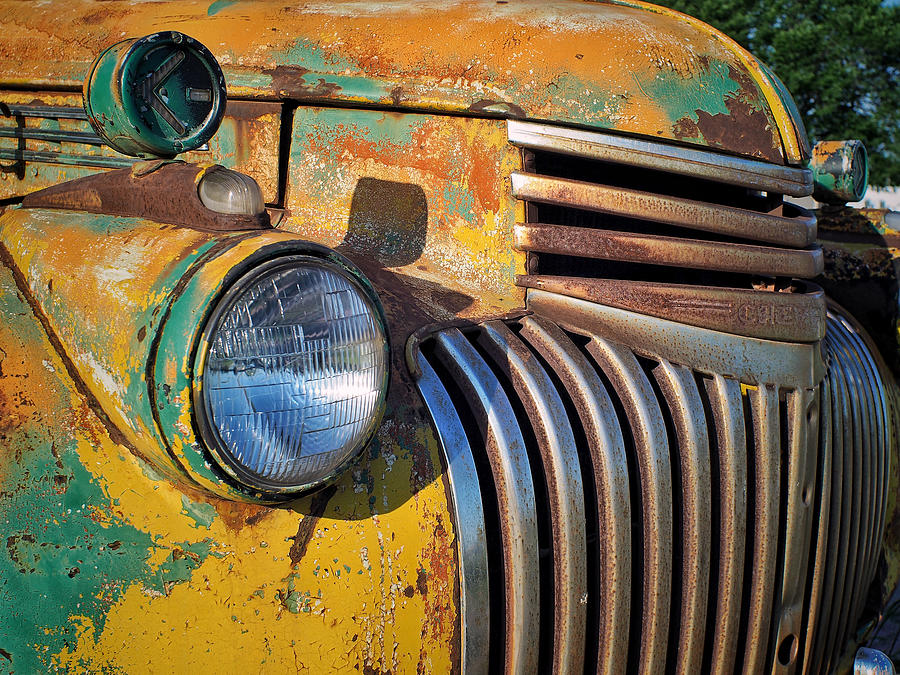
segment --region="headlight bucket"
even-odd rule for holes
[[[301,241],[279,231],[245,238],[196,269],[171,307],[161,328],[151,386],[155,410],[169,448],[193,480],[212,492],[231,498],[277,501],[296,496],[325,482],[355,458],[374,434],[383,411],[389,372],[389,347],[383,311],[377,296],[362,275],[344,258],[331,249]],[[291,479],[278,478],[248,464],[228,438],[228,430],[216,416],[204,386],[211,349],[215,347],[216,334],[229,310],[259,280],[280,269],[290,269],[298,264],[309,269],[320,268],[345,281],[357,299],[370,309],[371,323],[381,335],[380,354],[371,348],[367,358],[382,365],[380,374],[373,378],[374,390],[369,392],[366,420],[359,420],[351,441],[327,458],[321,458],[316,470],[295,471]],[[251,408],[269,405],[249,396],[242,401],[224,403],[234,413],[234,405],[250,405],[245,412],[265,420],[267,414]],[[249,435],[268,436],[267,444],[279,435],[264,430],[265,421]],[[301,449],[297,461],[307,456]],[[260,361],[259,366],[264,370],[268,366]],[[206,308],[202,314],[197,312],[198,307]]]
[[[311,255],[278,256],[251,270],[227,289],[209,316],[194,355],[193,402],[199,429],[219,467],[240,483],[267,493],[301,492],[323,482],[355,456],[371,436],[384,401],[388,371],[386,330],[379,307],[358,278],[331,260]]]

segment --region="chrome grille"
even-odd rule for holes
[[[819,345],[778,343],[728,335],[539,291],[529,291],[530,316],[432,332],[413,346],[411,363],[445,449],[459,530],[465,671],[472,672],[580,672],[583,666],[598,672],[814,672],[828,664],[857,625],[880,552],[887,475],[888,411],[874,359],[848,321],[830,313],[826,377]],[[848,430],[853,438],[842,446],[833,437]]]
[[[0,104],[0,160],[11,160],[22,164],[22,172],[26,162],[33,162],[101,168],[118,168],[129,167],[139,160],[114,153],[106,148],[103,140],[93,131],[83,109],[63,106],[15,105]]]
[[[523,170],[511,174],[512,194],[526,203],[525,218],[515,227],[515,246],[528,254],[526,275],[519,276],[519,284],[717,330],[764,339],[815,342],[824,336],[824,295],[816,285],[791,280],[813,278],[823,271],[823,253],[816,243],[816,222],[813,214],[783,200],[783,195],[805,196],[812,193],[812,178],[809,170],[599,133],[514,121],[508,123],[509,141],[523,149]]]

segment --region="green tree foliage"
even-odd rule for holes
[[[877,186],[900,185],[900,4],[878,0],[661,0],[655,1],[704,20],[733,38],[770,66],[784,82],[794,96],[812,142],[823,140],[862,139],[868,149],[870,166],[870,183]]]

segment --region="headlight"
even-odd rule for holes
[[[292,492],[309,488],[335,473],[362,449],[373,433],[384,404],[388,373],[388,349],[383,319],[377,303],[356,278],[336,264],[313,256],[295,255],[274,259],[242,276],[224,293],[207,322],[195,359],[194,401],[199,424],[211,453],[222,469],[242,483],[264,492]]]

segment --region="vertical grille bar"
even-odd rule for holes
[[[460,543],[458,560],[460,584],[460,634],[463,657],[462,675],[487,675],[488,669],[490,614],[487,546],[484,515],[477,473],[470,445],[452,400],[428,361],[419,352],[416,356],[416,362],[421,374],[418,385],[433,421],[447,460],[448,479],[451,485],[457,538]]]
[[[598,514],[599,577],[597,599],[597,673],[610,673],[623,668],[627,658],[630,602],[631,549],[630,526],[632,520],[624,440],[612,401],[599,377],[583,354],[561,329],[541,317],[527,317],[521,321],[521,334],[551,367],[560,379],[572,400],[585,434],[592,467]]]
[[[816,546],[809,606],[809,619],[803,657],[803,673],[812,672],[813,663],[820,663],[820,653],[821,635],[826,627],[828,617],[823,615],[823,608],[830,606],[834,588],[825,582],[833,576],[833,571],[827,567],[826,560],[833,560],[835,555],[834,547],[837,537],[838,528],[834,526],[835,520],[832,516],[834,493],[840,487],[840,470],[835,474],[835,466],[832,421],[835,417],[835,403],[830,382],[827,378],[821,385],[821,412],[819,417],[820,443],[822,462],[818,480],[819,492],[817,499],[819,506],[819,515],[816,530]]]
[[[582,671],[584,666],[585,620],[585,604],[581,601],[587,595],[585,536],[584,490],[575,442],[564,406],[553,384],[534,356],[502,322],[492,321],[484,324],[477,341],[506,374],[525,407],[535,433],[546,482],[551,515],[553,576],[554,585],[552,670],[559,673]]]
[[[436,353],[462,389],[473,407],[486,444],[486,450],[494,478],[499,508],[504,560],[506,629],[505,664],[507,673],[534,673],[538,664],[538,636],[540,623],[538,542],[534,487],[525,444],[513,410],[501,385],[484,361],[458,330],[452,329],[437,336]]]
[[[594,335],[587,348],[608,378],[624,406],[635,441],[635,449],[640,474],[643,548],[642,579],[642,629],[640,643],[639,673],[662,673],[665,663],[670,605],[672,562],[672,489],[669,453],[665,423],[648,379],[631,351]]]
[[[717,631],[713,637],[712,671],[716,673],[730,673],[734,668],[737,646],[745,552],[746,516],[746,440],[740,383],[716,374],[707,384],[713,415],[718,456],[721,523],[717,599],[715,623]]]
[[[754,526],[753,570],[750,589],[748,633],[756,638],[747,641],[744,654],[743,672],[748,674],[757,673],[763,670],[768,648],[776,575],[780,498],[779,484],[780,478],[779,395],[776,387],[760,385],[749,394],[754,436],[754,501],[755,505]]]
[[[787,392],[787,432],[788,454],[786,504],[787,510],[783,561],[781,567],[783,578],[779,600],[776,610],[778,618],[774,646],[777,655],[773,662],[773,672],[794,672],[797,668],[804,622],[804,604],[812,519],[811,506],[817,462],[818,444],[817,391],[802,389]]]
[[[700,672],[704,650],[710,567],[710,533],[711,493],[710,456],[705,410],[693,374],[689,369],[662,361],[653,372],[671,412],[676,433],[680,477],[681,503],[682,547],[680,621],[678,629],[676,673],[687,675]]]

